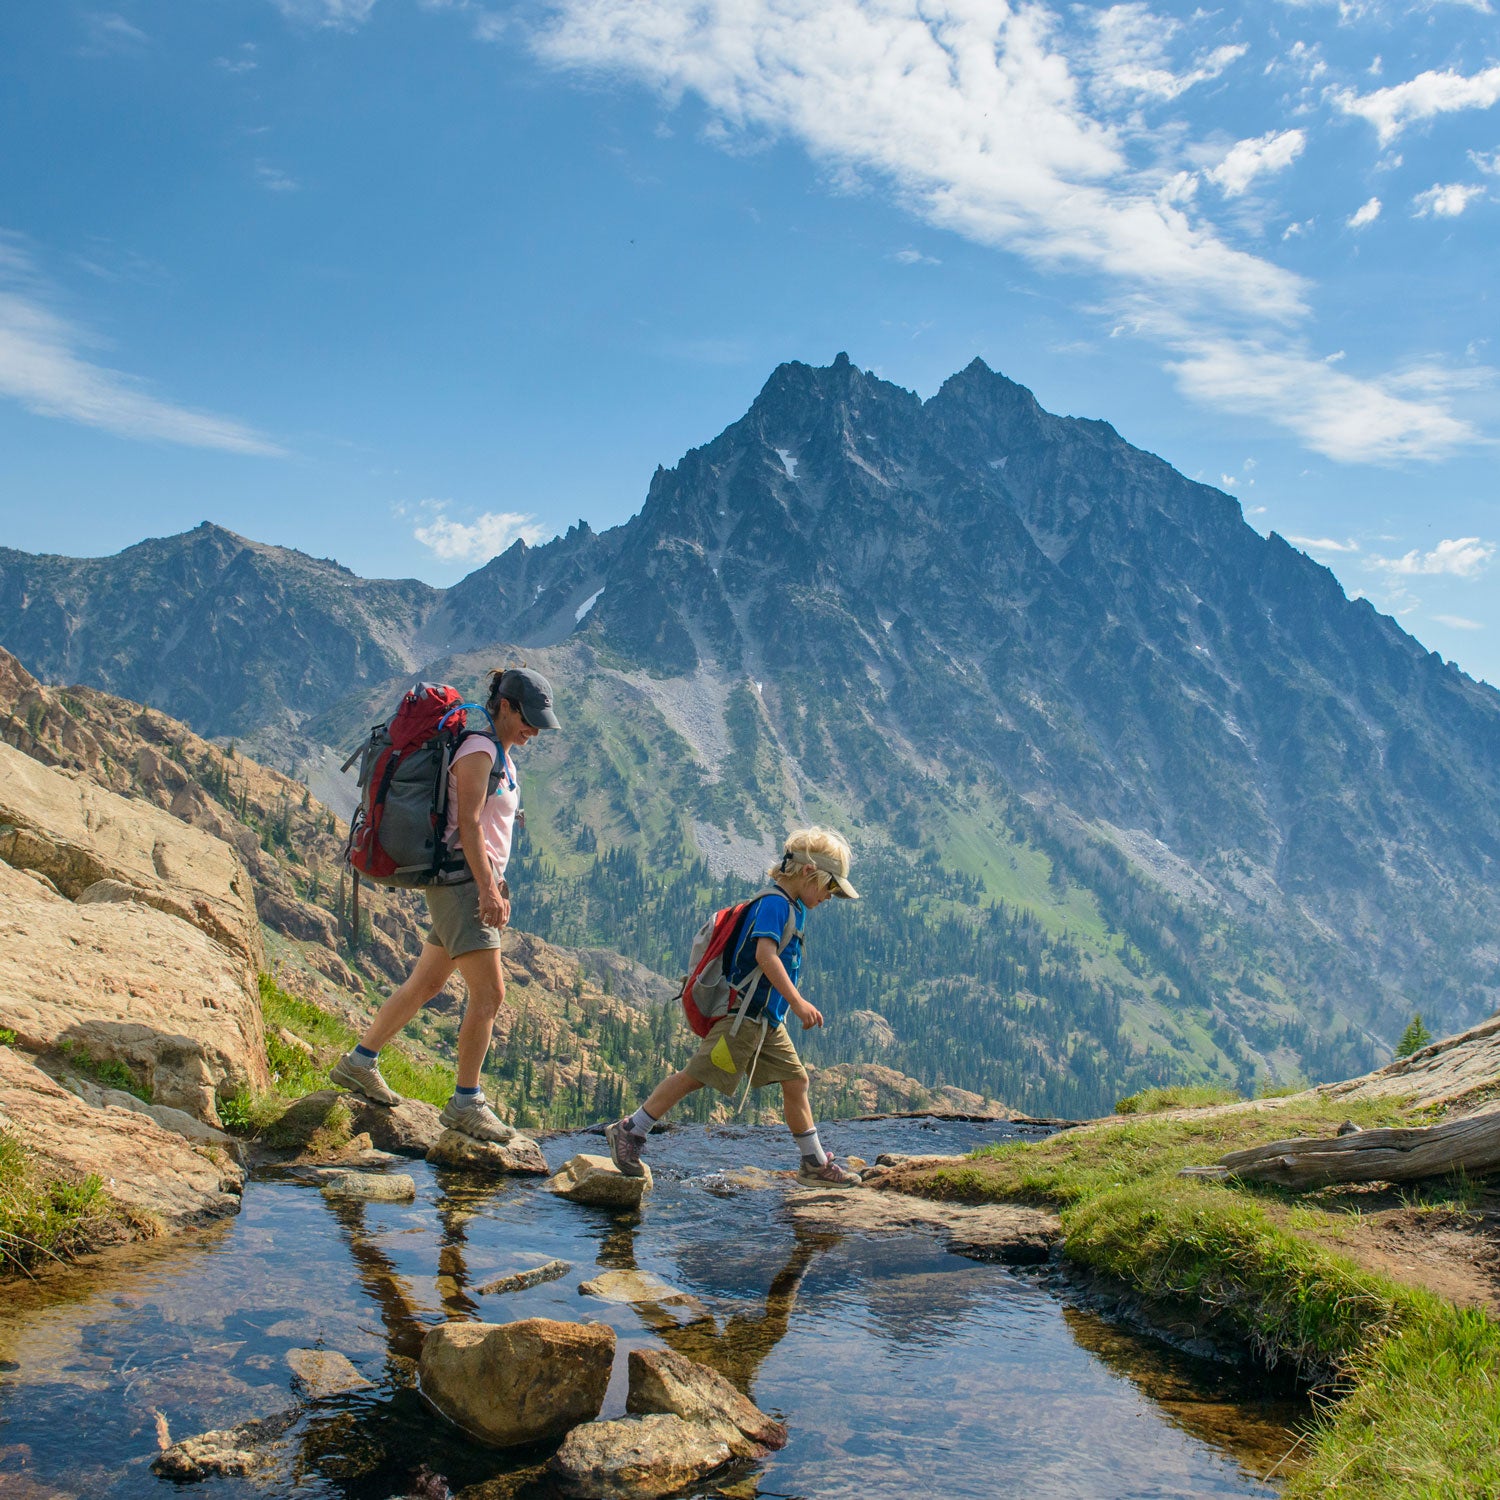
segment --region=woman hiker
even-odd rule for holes
[[[469,992],[458,1037],[455,1091],[439,1116],[442,1126],[480,1141],[507,1142],[515,1133],[492,1112],[478,1081],[495,1019],[505,994],[500,952],[502,931],[510,917],[509,890],[504,878],[520,798],[511,753],[543,730],[559,728],[549,682],[534,670],[515,668],[491,672],[486,705],[495,735],[473,734],[461,741],[449,770],[447,846],[461,846],[472,879],[423,889],[433,923],[414,971],[380,1008],[358,1045],[330,1070],[331,1081],[388,1107],[401,1101],[379,1072],[378,1054],[445,985],[456,967]],[[492,770],[503,756],[493,795],[489,791]]]

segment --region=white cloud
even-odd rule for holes
[[[1362,229],[1375,221],[1380,215],[1382,208],[1381,200],[1377,197],[1370,197],[1346,222],[1349,228]]]
[[[908,208],[928,222],[1050,268],[1101,272],[1128,285],[1155,289],[1177,305],[1191,301],[1284,320],[1302,315],[1304,285],[1294,274],[1229,245],[1177,207],[1159,202],[1155,176],[1132,171],[1117,132],[1088,115],[1066,57],[1052,43],[1053,18],[1044,10],[968,0],[890,0],[878,7],[851,0],[752,0],[684,6],[665,0],[554,0],[552,21],[535,39],[540,54],[559,66],[638,77],[672,99],[693,91],[708,103],[717,129],[731,139],[762,133],[798,137],[819,161],[837,170],[884,178]]]
[[[1079,58],[1088,71],[1090,91],[1104,102],[1115,103],[1145,97],[1171,101],[1198,84],[1216,78],[1249,50],[1245,44],[1224,44],[1198,56],[1185,72],[1174,72],[1168,54],[1168,43],[1182,30],[1178,21],[1154,14],[1145,3],[1120,3],[1088,16],[1095,33],[1089,46]]]
[[[1435,622],[1448,627],[1468,631],[1474,631],[1484,628],[1482,623],[1463,617],[1445,614],[1431,616]]]
[[[1394,139],[1411,123],[1432,118],[1440,114],[1467,109],[1486,109],[1500,101],[1500,64],[1469,77],[1450,70],[1425,72],[1410,81],[1361,95],[1347,89],[1334,92],[1333,99],[1346,113],[1362,116],[1375,127],[1382,147]]]
[[[90,341],[83,332],[49,307],[27,255],[13,238],[0,236],[0,396],[15,400],[34,414],[70,420],[124,437],[259,455],[279,456],[283,450],[254,430],[233,420],[173,404],[152,394],[143,381],[95,362],[80,352]]]
[[[373,10],[376,0],[271,0],[276,8],[289,19],[320,26],[347,30],[364,23]]]
[[[1285,538],[1289,543],[1311,552],[1319,552],[1340,554],[1360,552],[1359,544],[1351,539],[1342,542],[1331,538],[1311,538],[1290,535]]]
[[[86,41],[82,50],[84,55],[90,57],[124,56],[139,53],[149,41],[146,33],[117,13],[107,12],[86,12],[82,18],[86,33]]]
[[[1471,150],[1468,154],[1470,160],[1477,169],[1489,175],[1500,175],[1500,150],[1486,153]]]
[[[1257,138],[1242,140],[1231,149],[1219,165],[1203,174],[1218,185],[1226,197],[1242,196],[1256,177],[1285,169],[1303,152],[1306,142],[1305,134],[1300,128],[1279,132],[1270,132]]]
[[[1464,212],[1470,201],[1484,193],[1484,189],[1478,185],[1453,184],[1437,184],[1431,188],[1413,197],[1415,217],[1457,217]]]
[[[915,265],[920,264],[937,265],[941,264],[941,260],[911,248],[907,248],[894,252],[891,258],[903,265]]]
[[[433,518],[425,524],[416,526],[413,531],[414,538],[444,561],[455,562],[470,561],[483,562],[503,552],[518,539],[530,546],[548,538],[552,534],[531,515],[509,512],[480,514],[471,524],[450,520],[446,514],[447,502],[427,500],[419,503],[419,507]]]
[[[1415,549],[1397,558],[1370,557],[1368,565],[1397,576],[1445,575],[1468,579],[1475,578],[1486,567],[1497,551],[1496,545],[1474,537],[1440,541],[1431,551],[1423,553]]]
[[[257,183],[266,190],[274,192],[297,192],[300,188],[300,183],[294,178],[272,165],[263,161],[256,161],[254,168],[254,173]]]
[[[1105,285],[1092,299],[1118,333],[1149,339],[1167,352],[1167,366],[1192,398],[1281,425],[1318,452],[1347,463],[1435,459],[1480,439],[1473,427],[1450,412],[1442,391],[1414,400],[1385,379],[1335,371],[1305,348],[1296,328],[1308,318],[1305,279],[1222,238],[1194,196],[1197,177],[1181,169],[1185,140],[1181,122],[1148,140],[1134,115],[1117,124],[1090,112],[1089,66],[1095,97],[1133,77],[1136,94],[1171,88],[1149,72],[1126,73],[1190,23],[1163,20],[1141,5],[1117,6],[1070,44],[1056,13],[1020,0],[568,0],[547,0],[532,42],[542,60],[603,79],[639,81],[673,106],[690,93],[706,105],[705,139],[727,150],[752,149],[783,138],[799,142],[831,182],[843,178],[885,188],[919,221],[1020,258],[1040,270],[1098,276]],[[1305,147],[1304,131],[1284,130],[1238,144],[1215,169],[1226,193],[1240,193],[1259,173],[1285,168]],[[1296,70],[1307,87],[1327,69],[1316,49],[1297,42],[1272,66]]]
[[[1391,382],[1363,379],[1336,369],[1328,362],[1295,349],[1269,347],[1251,340],[1208,337],[1183,341],[1187,352],[1169,365],[1185,395],[1240,413],[1266,417],[1296,432],[1310,448],[1336,461],[1383,463],[1414,459],[1436,460],[1478,439],[1473,429],[1436,402],[1408,399],[1391,388]]]

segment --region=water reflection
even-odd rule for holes
[[[417,1164],[418,1202],[406,1205],[335,1201],[290,1180],[252,1183],[241,1218],[184,1240],[114,1253],[87,1269],[7,1288],[0,1314],[0,1494],[159,1499],[177,1488],[150,1472],[163,1424],[172,1438],[292,1411],[259,1477],[214,1479],[203,1492],[218,1497],[305,1495],[370,1500],[448,1487],[468,1500],[539,1497],[537,1453],[500,1454],[471,1443],[431,1412],[415,1387],[414,1365],[425,1331],[444,1319],[501,1321],[530,1316],[607,1320],[625,1347],[660,1344],[715,1368],[793,1428],[790,1447],[723,1493],[904,1500],[914,1491],[979,1497],[1274,1494],[1258,1479],[1292,1442],[1288,1427],[1306,1408],[1262,1405],[1201,1367],[1071,1309],[1000,1267],[955,1258],[921,1235],[871,1239],[803,1228],[781,1210],[783,1186],[772,1178],[727,1188],[724,1170],[749,1161],[777,1167],[780,1135],[750,1131],[733,1137],[683,1131],[665,1139],[653,1197],[640,1217],[581,1209],[516,1180],[490,1184]],[[309,1346],[345,1354],[371,1386],[299,1405],[285,1356]],[[579,1283],[608,1270],[652,1274],[688,1293],[690,1301],[619,1304],[579,1295]],[[556,1257],[574,1265],[566,1278],[502,1296],[478,1291],[497,1275]],[[840,1149],[902,1149],[898,1126],[886,1123]],[[603,1415],[623,1414],[623,1357]],[[554,1158],[592,1142],[551,1145]]]

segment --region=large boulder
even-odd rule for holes
[[[581,1324],[536,1318],[506,1324],[448,1323],[432,1328],[424,1339],[418,1366],[422,1394],[440,1413],[479,1441],[498,1447],[512,1447],[559,1437],[572,1428],[598,1416],[608,1384],[615,1348],[615,1330],[603,1324]]]
[[[676,1493],[701,1480],[731,1460],[730,1447],[705,1428],[672,1415],[653,1415],[635,1419],[592,1423],[573,1428],[547,1466],[547,1474],[563,1495],[581,1500],[653,1500]]]
[[[433,1164],[488,1174],[545,1176],[550,1170],[538,1145],[532,1138],[514,1132],[507,1142],[484,1142],[451,1130],[444,1130],[427,1154],[426,1159]]]
[[[63,895],[78,901],[93,889],[93,901],[131,900],[169,913],[195,926],[238,959],[249,995],[254,998],[255,977],[266,965],[250,878],[234,849],[223,840],[189,826],[161,808],[108,791],[80,773],[51,769],[0,741],[0,858],[12,866],[44,872]]]
[[[666,1349],[639,1349],[630,1351],[627,1411],[636,1414],[668,1413],[700,1426],[727,1444],[737,1458],[757,1458],[787,1445],[787,1428],[761,1410],[716,1370]]]
[[[571,1158],[560,1171],[545,1184],[548,1190],[571,1201],[613,1209],[638,1210],[643,1195],[651,1190],[653,1181],[649,1166],[643,1165],[642,1177],[626,1177],[608,1157],[580,1153]]]
[[[269,1087],[259,1005],[244,988],[241,962],[198,927],[136,902],[79,905],[55,893],[31,875],[0,865],[0,1025],[14,1031],[27,1053],[55,1055],[65,1068],[70,1052],[82,1060],[122,1063],[149,1091],[154,1103],[170,1105],[218,1128],[216,1097]]]
[[[16,1134],[45,1172],[74,1180],[96,1173],[109,1196],[128,1213],[106,1230],[107,1238],[129,1238],[161,1228],[175,1230],[237,1212],[245,1174],[227,1152],[194,1145],[179,1134],[161,1127],[150,1116],[127,1109],[89,1106],[10,1048],[0,1046],[0,1125]]]

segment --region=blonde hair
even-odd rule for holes
[[[798,854],[815,854],[837,864],[840,878],[847,878],[850,870],[851,852],[848,842],[836,831],[818,826],[792,830],[783,843],[784,851],[783,859],[766,871],[766,877],[770,882],[780,878],[795,877],[818,868],[809,860],[798,860]]]

